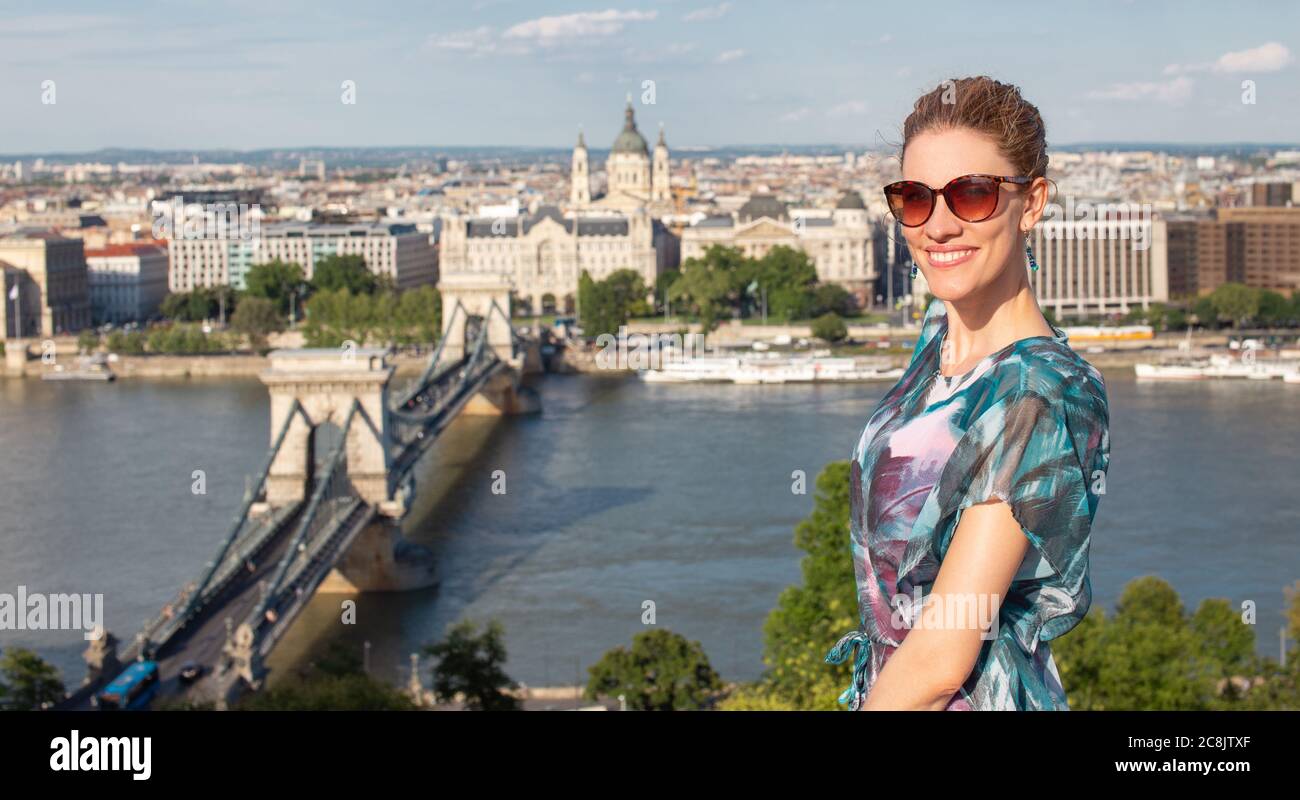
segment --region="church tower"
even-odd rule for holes
[[[613,203],[631,208],[645,203],[650,199],[651,169],[649,150],[646,142],[637,129],[630,95],[625,111],[625,121],[623,129],[614,142],[606,166],[608,181],[608,195]]]
[[[590,181],[588,155],[583,135],[580,130],[577,143],[573,152],[571,174],[571,205],[577,208],[586,207],[590,202]]]
[[[669,154],[664,135],[663,125],[661,122],[658,141],[655,147],[653,158],[652,183],[651,202],[667,202],[671,201],[669,170]]]

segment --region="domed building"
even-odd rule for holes
[[[644,209],[666,211],[671,205],[669,152],[662,127],[652,156],[647,142],[637,127],[633,105],[629,96],[624,115],[624,126],[614,141],[605,165],[607,187],[604,196],[592,200],[589,164],[585,142],[581,135],[574,151],[570,200],[575,209],[590,208],[621,211],[629,213]]]

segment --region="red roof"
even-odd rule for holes
[[[165,249],[151,242],[134,242],[122,244],[111,244],[99,249],[88,249],[84,251],[85,258],[98,257],[145,256],[152,254],[166,255]]]

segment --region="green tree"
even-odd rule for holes
[[[847,338],[847,327],[839,316],[833,313],[827,313],[813,321],[811,331],[813,336],[829,342],[837,342]]]
[[[322,652],[294,675],[258,693],[245,696],[237,706],[237,710],[277,710],[300,711],[327,710],[415,710],[415,705],[402,690],[373,678],[364,671],[363,662],[356,647],[334,638]]]
[[[815,287],[812,314],[819,316],[825,313],[832,313],[842,316],[851,316],[856,309],[856,305],[853,295],[837,283],[822,283]]]
[[[247,336],[250,346],[255,350],[263,350],[266,345],[266,337],[271,333],[284,330],[285,322],[272,301],[261,297],[248,297],[240,303],[231,318],[230,323],[232,329]]]
[[[1276,291],[1263,290],[1259,294],[1258,308],[1257,315],[1260,322],[1269,327],[1284,325],[1293,319],[1293,311],[1291,301]]]
[[[1234,327],[1239,329],[1244,321],[1255,316],[1259,312],[1260,304],[1259,290],[1238,283],[1230,282],[1220,285],[1209,297],[1218,316],[1232,320]]]
[[[78,336],[78,347],[81,352],[86,353],[90,353],[98,348],[100,339],[98,333],[91,329],[83,329]]]
[[[35,710],[47,707],[63,699],[66,690],[57,670],[34,652],[23,648],[11,648],[0,657],[0,697],[7,707],[18,710]]]
[[[316,290],[336,290],[345,288],[355,295],[375,293],[378,287],[378,279],[367,267],[363,257],[359,255],[329,255],[317,259],[314,264],[312,283]]]
[[[249,296],[264,298],[273,302],[282,315],[289,315],[291,299],[296,295],[298,303],[303,300],[307,285],[300,265],[276,259],[270,262],[251,266],[245,277],[246,291]]]
[[[829,462],[817,477],[811,514],[796,526],[793,543],[806,554],[800,561],[801,583],[783,589],[764,625],[764,675],[755,683],[743,685],[719,705],[726,710],[831,710],[839,708],[838,697],[851,681],[852,664],[828,665],[823,658],[841,636],[859,625],[855,576],[849,542],[850,480],[849,461]]]
[[[109,336],[106,344],[109,352],[125,355],[138,355],[145,352],[145,337],[140,331],[127,332],[119,331],[113,331]]]
[[[1218,327],[1219,314],[1215,303],[1210,295],[1203,295],[1194,300],[1192,307],[1192,312],[1197,319],[1198,324],[1205,328],[1214,329]]]
[[[304,681],[292,681],[246,696],[237,706],[238,710],[264,711],[268,710],[285,711],[392,711],[415,710],[414,703],[400,690],[362,674],[344,675],[316,675]]]
[[[466,707],[472,710],[518,710],[519,700],[504,690],[516,689],[516,685],[504,671],[503,665],[506,660],[503,626],[495,619],[487,624],[482,634],[478,634],[476,627],[471,621],[465,620],[453,627],[443,641],[425,647],[424,652],[438,660],[433,670],[433,692],[443,702],[449,701],[459,694],[463,696]]]
[[[741,291],[748,283],[740,283],[744,276],[742,271],[747,260],[739,249],[714,245],[707,249],[703,257],[687,259],[683,264],[681,276],[673,282],[669,292],[676,306],[695,315],[700,321],[706,334],[714,329],[719,319],[730,310],[739,311],[738,304]]]
[[[637,710],[688,710],[706,707],[721,687],[721,678],[711,666],[701,645],[669,630],[657,628],[636,633],[630,649],[619,647],[606,652],[599,662],[589,668],[589,678],[584,694],[592,701],[602,695],[624,695],[629,708]]]

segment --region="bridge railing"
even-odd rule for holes
[[[405,391],[396,399],[394,407],[401,408],[407,405],[426,386],[434,379],[446,342],[447,337],[443,332],[426,368],[419,378],[411,384],[411,388]],[[444,326],[444,332],[453,325],[460,314],[467,314],[462,302],[458,301],[452,310],[451,316]]]
[[[320,532],[331,529],[356,506],[360,499],[346,472],[346,458],[348,434],[358,415],[363,414],[359,401],[354,398],[340,432],[338,442],[330,456],[324,472],[316,482],[316,486],[301,515],[287,549],[269,582],[263,586],[261,599],[248,618],[248,622],[255,632],[267,619],[267,611],[277,605],[279,593],[291,571],[306,557]]]
[[[282,509],[264,519],[255,519],[250,516],[251,507],[263,494],[270,470],[296,416],[306,414],[300,404],[295,400],[253,480],[248,483],[239,511],[235,515],[215,557],[208,562],[198,580],[182,587],[175,600],[165,605],[159,615],[147,622],[129,651],[133,659],[142,650],[160,648],[213,598],[217,596],[250,557],[259,551],[293,509]]]

